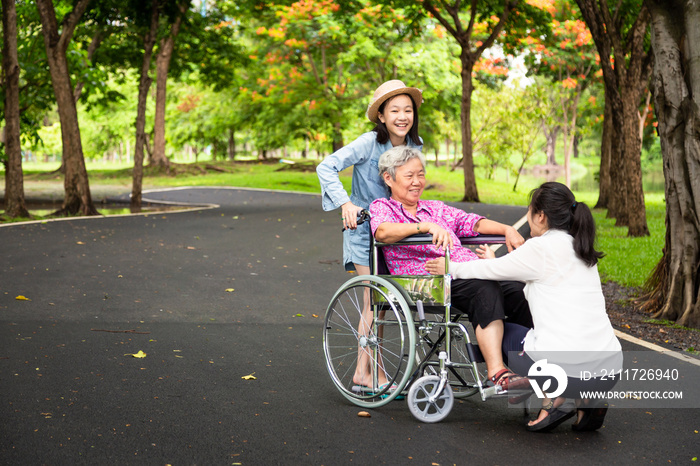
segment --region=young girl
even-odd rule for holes
[[[608,391],[616,382],[614,375],[622,369],[621,346],[615,335],[606,312],[597,263],[603,254],[594,249],[595,235],[595,222],[587,205],[576,201],[572,192],[562,183],[548,182],[533,191],[527,215],[532,237],[519,248],[496,260],[492,251],[484,245],[476,250],[482,258],[492,259],[450,264],[450,273],[456,278],[472,278],[498,280],[519,280],[525,282],[524,292],[532,314],[534,329],[529,329],[513,324],[505,324],[503,347],[506,363],[514,372],[537,379],[535,370],[545,358],[545,363],[560,366],[566,374],[566,389],[555,399],[544,398],[538,417],[528,423],[527,430],[544,432],[552,429],[577,413],[560,409],[566,397],[578,399],[578,419],[573,428],[578,431],[595,430],[601,427],[607,410],[604,406],[593,407],[591,402],[580,400],[582,391]],[[444,267],[444,260],[428,261],[426,268],[432,273],[439,273]]]
[[[418,109],[422,102],[422,93],[419,89],[407,86],[400,80],[392,80],[384,83],[376,89],[365,114],[369,120],[376,124],[375,128],[329,156],[316,169],[321,184],[323,209],[327,211],[341,207],[341,221],[345,229],[343,239],[343,262],[347,271],[356,270],[359,275],[370,274],[369,263],[370,225],[366,222],[358,226],[357,217],[360,211],[369,208],[370,203],[376,199],[389,197],[388,189],[379,174],[378,161],[381,154],[394,146],[405,145],[422,148],[422,141],[418,134]],[[354,380],[358,387],[372,387],[368,355],[360,354]],[[339,172],[351,166],[353,167],[351,195],[347,194],[339,178]],[[360,333],[366,332],[372,320],[370,308],[366,306],[360,325]],[[381,383],[385,383],[386,379],[383,374],[378,374]]]

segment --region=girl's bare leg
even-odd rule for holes
[[[368,387],[373,387],[373,378],[372,365],[373,354],[371,349],[358,347],[358,360],[355,373],[353,378],[353,382],[358,385],[362,385]],[[363,309],[360,321],[358,327],[358,334],[366,336],[370,335],[373,321],[373,312],[370,303],[370,296],[369,289],[366,289],[363,298]],[[358,275],[370,275],[370,267],[355,264]],[[388,382],[384,371],[380,371],[377,375],[377,379],[378,387]]]

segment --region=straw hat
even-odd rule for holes
[[[384,83],[377,88],[368,106],[366,114],[369,120],[376,124],[379,123],[379,107],[386,101],[392,97],[402,94],[407,94],[411,96],[416,106],[416,110],[418,109],[423,101],[421,90],[413,87],[407,87],[401,80],[391,80]]]

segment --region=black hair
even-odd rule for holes
[[[419,120],[418,115],[418,110],[415,102],[409,94],[397,94],[400,95],[406,95],[411,99],[413,110],[413,123],[411,128],[408,133],[408,136],[413,144],[417,145],[421,145],[421,140],[418,134],[418,124]],[[385,123],[379,121],[376,125],[373,131],[377,133],[376,137],[379,144],[384,144],[390,140],[390,135]],[[386,104],[391,98],[383,102],[380,106],[378,110],[379,113],[383,113]]]
[[[589,267],[595,265],[605,254],[594,249],[596,231],[594,218],[589,208],[585,203],[577,202],[573,194],[567,186],[557,182],[547,182],[530,192],[530,202],[531,214],[544,213],[547,219],[548,227],[568,232],[574,239],[573,245],[576,255]]]

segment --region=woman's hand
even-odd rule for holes
[[[475,253],[482,259],[494,259],[495,257],[495,253],[488,245],[484,244],[477,247]]]
[[[427,261],[425,265],[425,269],[431,274],[436,275],[445,275],[445,258],[438,258]]]
[[[343,225],[344,228],[353,230],[357,228],[357,218],[362,209],[361,207],[356,206],[351,202],[347,202],[341,206],[341,213]]]
[[[424,223],[429,226],[428,233],[433,236],[432,243],[438,247],[446,248],[451,250],[454,245],[452,236],[449,231],[443,228],[436,224],[432,223]]]
[[[524,238],[520,234],[514,227],[507,227],[504,235],[508,252],[512,252],[515,249],[519,247],[525,242]]]

